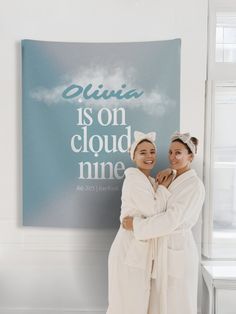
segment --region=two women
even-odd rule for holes
[[[140,289],[141,279],[137,282],[130,276],[135,268],[135,265],[131,265],[130,270],[125,275],[117,273],[113,278],[109,278],[110,286],[116,282],[117,292],[121,289],[120,282],[128,282],[128,290],[133,292],[132,298],[126,299],[121,297],[118,301],[123,302],[123,310],[114,308],[113,298],[110,301],[108,314],[134,314],[138,313],[147,314],[197,314],[197,290],[198,268],[199,264],[197,248],[192,234],[191,229],[196,223],[199,217],[204,199],[204,187],[201,181],[197,176],[195,171],[190,169],[190,165],[195,155],[197,148],[197,140],[188,134],[175,133],[172,137],[169,152],[169,159],[171,168],[177,172],[175,180],[172,183],[164,181],[157,191],[161,192],[156,197],[157,203],[153,204],[155,211],[146,215],[127,214],[128,217],[124,218],[122,224],[124,230],[120,232],[130,232],[129,236],[133,239],[133,243],[142,244],[145,250],[140,249],[138,261],[141,261],[141,256],[146,258],[142,265],[145,284]],[[132,247],[129,242],[125,248],[123,258],[119,259],[121,255],[117,252],[116,257],[122,263],[130,253]],[[144,306],[137,309],[127,305],[129,301],[139,305],[143,302]],[[115,262],[115,258],[111,258],[109,262],[111,269]],[[145,202],[143,210],[148,208],[148,201]],[[138,208],[133,206],[132,211]],[[137,192],[134,197],[138,197]]]

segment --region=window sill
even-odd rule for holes
[[[236,261],[220,261],[214,260],[216,261],[203,260],[201,263],[202,267],[202,271],[204,275],[205,274],[207,278],[212,278],[210,279],[214,282],[214,286],[217,288],[226,288],[230,286],[228,285],[235,287],[236,289]]]
[[[204,313],[208,313],[212,314],[214,313],[218,314],[227,313],[235,313],[230,311],[236,307],[236,261],[202,261],[201,269],[205,284],[203,287],[203,305]],[[207,287],[207,291],[205,290]]]

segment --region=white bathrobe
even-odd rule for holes
[[[156,244],[156,240],[146,240],[142,241],[135,239],[133,232],[127,231],[121,226],[115,238],[110,250],[108,264],[109,264],[108,271],[109,275],[108,290],[109,306],[106,314],[147,314],[150,291],[150,280],[155,249]],[[137,168],[130,168],[125,171],[125,178],[122,190],[122,202],[120,220],[127,216],[140,217],[147,217],[155,215],[159,212],[163,211],[166,207],[166,202],[171,193],[165,187],[161,186],[155,191],[149,179]]]
[[[166,211],[151,217],[144,219],[140,217],[136,217],[133,222],[134,228],[134,235],[137,240],[146,240],[158,237],[155,261],[155,273],[152,280],[150,302],[148,314],[197,314],[197,289],[199,261],[198,253],[191,229],[198,220],[204,200],[205,192],[204,186],[194,170],[189,170],[178,177],[172,182],[168,189],[171,194],[168,199]]]

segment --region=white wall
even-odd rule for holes
[[[107,298],[107,254],[114,235],[114,231],[76,230],[67,230],[44,228],[27,228],[21,226],[21,122],[20,43],[21,39],[86,42],[139,41],[178,38],[182,38],[181,85],[181,128],[184,132],[189,130],[203,141],[204,123],[204,85],[206,65],[206,54],[207,0],[99,0],[42,0],[38,1],[26,0],[17,1],[11,0],[0,0],[0,76],[1,94],[0,117],[0,145],[1,149],[0,162],[0,314],[17,313],[27,314],[68,313],[105,313]],[[201,175],[202,169],[202,145],[199,146],[201,152],[195,165]]]

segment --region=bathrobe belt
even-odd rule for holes
[[[151,273],[151,278],[156,280],[157,294],[159,297],[160,302],[159,303],[159,312],[157,313],[163,314],[167,314],[167,301],[168,267],[168,236],[175,234],[184,234],[191,231],[191,228],[187,228],[189,229],[177,230],[171,233],[166,236],[161,237],[157,239],[152,239],[151,246],[153,262],[153,265]]]

